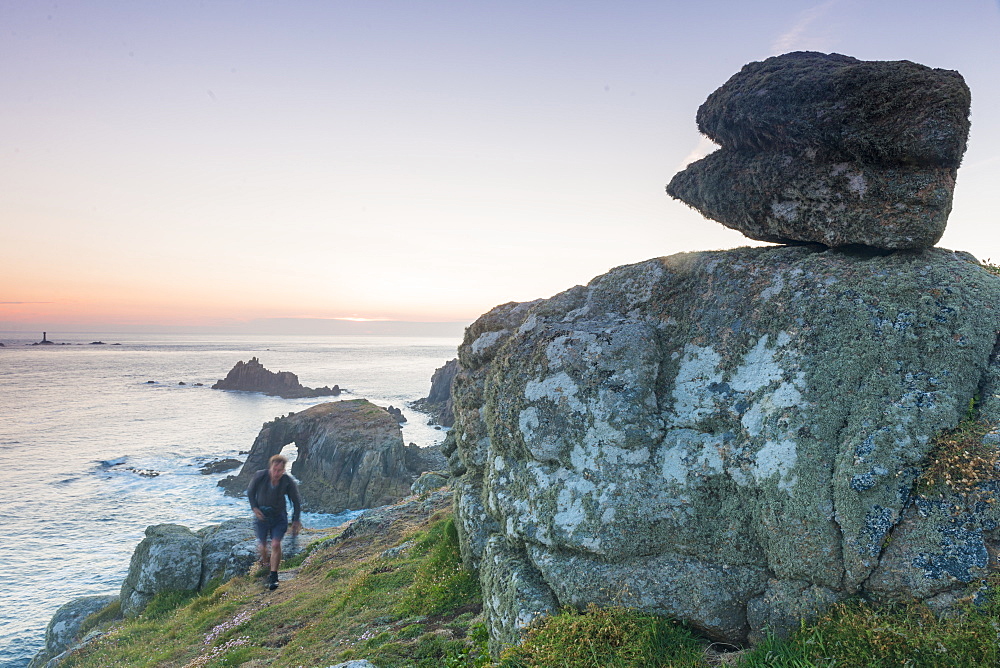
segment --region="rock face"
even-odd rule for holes
[[[204,587],[211,580],[220,576],[225,581],[237,575],[245,574],[257,558],[255,543],[256,543],[252,519],[248,517],[229,520],[221,524],[206,527],[195,533],[201,539],[201,574],[199,582],[199,589]]]
[[[882,601],[915,598],[939,603],[998,566],[990,556],[1000,549],[1000,505],[954,495],[932,501],[914,490],[935,434],[957,425],[978,393],[983,418],[1000,420],[999,280],[964,254],[938,249],[881,253],[793,246],[681,254],[619,268],[545,301],[499,306],[470,326],[458,354],[462,368],[455,380],[456,510],[465,561],[480,571],[485,610],[495,648],[518,640],[520,630],[535,617],[568,605],[619,604],[681,618],[716,639],[735,643],[758,637],[768,624],[780,632],[832,602],[857,593]],[[1000,480],[983,482],[984,493],[1000,490]]]
[[[942,236],[950,209],[957,169],[964,153],[969,129],[970,91],[959,73],[906,62],[862,61],[838,54],[795,52],[748,64],[706,100],[697,113],[698,129],[723,147],[674,176],[666,191],[713,219],[748,236],[763,241],[820,243],[829,246],[860,244],[886,249],[920,249],[932,246]]]
[[[103,609],[118,599],[117,595],[96,595],[77,598],[61,606],[52,617],[46,629],[45,636],[45,647],[37,653],[28,667],[42,666],[71,647],[78,638],[82,624],[89,616]]]
[[[263,367],[258,358],[254,357],[248,362],[239,361],[227,375],[226,379],[220,379],[211,389],[217,389],[259,392],[272,396],[279,396],[285,398],[304,398],[330,396],[337,396],[342,392],[338,385],[314,389],[302,386],[299,382],[296,374],[286,371],[272,372]]]
[[[195,532],[184,526],[173,524],[154,525],[146,529],[146,536],[137,546],[132,556],[128,573],[121,587],[122,613],[127,617],[136,617],[157,593],[168,590],[199,590],[211,580],[220,577],[227,580],[237,575],[245,574],[256,558],[252,521],[248,516],[209,526]]]
[[[453,406],[451,396],[451,388],[453,380],[459,369],[459,363],[457,358],[449,361],[443,366],[437,369],[431,377],[431,387],[428,397],[413,402],[414,408],[430,414],[434,423],[447,427],[453,426],[454,422]]]
[[[186,527],[174,524],[161,524],[146,528],[146,536],[136,548],[132,556],[128,574],[122,585],[121,592],[122,613],[127,617],[136,617],[157,593],[168,590],[198,590],[201,580],[201,564],[202,546],[201,539]]]
[[[267,468],[268,459],[290,443],[295,443],[298,455],[290,471],[298,479],[304,507],[308,511],[335,513],[394,503],[409,494],[411,485],[423,471],[446,468],[446,461],[437,448],[420,448],[414,445],[404,446],[399,424],[387,410],[362,399],[320,404],[295,414],[278,418],[263,425],[239,474],[220,481],[227,493],[236,496],[243,495],[255,471]]]

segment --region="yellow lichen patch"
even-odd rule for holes
[[[982,488],[982,483],[999,477],[1000,449],[997,445],[984,443],[984,436],[996,427],[994,423],[968,418],[953,429],[942,433],[936,438],[923,472],[917,480],[917,492],[923,496],[943,496],[951,492],[972,496],[989,503],[995,502],[993,493]]]

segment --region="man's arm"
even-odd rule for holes
[[[298,530],[301,526],[300,518],[301,512],[301,498],[296,483],[291,477],[286,475],[288,483],[286,493],[293,506],[292,527],[293,535],[297,534]]]
[[[263,513],[258,506],[256,496],[257,488],[262,480],[262,476],[259,473],[254,475],[248,487],[247,493],[252,511],[257,519],[263,521],[265,518]]]

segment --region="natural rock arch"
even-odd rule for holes
[[[362,399],[323,403],[300,412],[277,418],[263,425],[239,474],[219,481],[229,495],[244,494],[253,473],[267,467],[269,458],[293,442],[297,450],[297,455],[290,472],[298,479],[305,509],[314,512],[334,513],[394,503],[409,494],[411,485],[422,472],[446,467],[446,462],[436,447],[420,448],[415,445],[404,446],[399,423],[387,410]]]

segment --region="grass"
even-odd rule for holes
[[[988,258],[986,261],[980,262],[980,266],[981,266],[992,274],[1000,276],[1000,265],[994,264]]]
[[[926,606],[919,604],[892,607],[876,606],[857,601],[835,605],[812,625],[803,628],[785,641],[770,637],[752,651],[744,654],[737,665],[743,668],[797,668],[862,666],[876,668],[977,668],[999,665],[998,634],[1000,630],[1000,607],[994,594],[991,600],[980,608],[969,608],[959,614],[945,618],[936,617]]]
[[[166,592],[157,596],[138,618],[114,621],[105,636],[67,658],[63,666],[182,666],[212,668],[245,664],[276,666],[326,666],[356,658],[368,658],[381,668],[489,665],[481,619],[481,600],[477,576],[462,569],[456,529],[445,502],[436,513],[410,512],[391,525],[346,539],[321,541],[304,556],[294,579],[287,579],[289,563],[282,564],[286,578],[276,592],[265,591],[260,578],[247,575],[199,593]],[[114,611],[104,611],[87,622],[92,626],[106,626]],[[411,546],[391,559],[381,557],[385,549],[410,542]]]
[[[705,643],[684,627],[665,618],[621,608],[599,608],[591,606],[585,614],[569,610],[548,618],[529,631],[522,645],[506,650],[499,661],[500,668],[555,668],[559,667],[604,668],[645,668],[651,666],[696,667],[707,666],[705,655]]]
[[[887,607],[856,601],[838,604],[787,639],[769,638],[755,648],[726,654],[713,651],[708,642],[683,625],[668,619],[623,608],[590,608],[583,612],[568,610],[540,621],[529,630],[524,643],[493,660],[486,651],[487,635],[481,613],[481,596],[475,576],[462,568],[454,522],[444,505],[435,513],[412,514],[363,534],[319,543],[304,558],[295,578],[284,580],[276,592],[265,592],[260,578],[240,577],[197,594],[166,592],[156,597],[140,618],[111,622],[111,628],[100,640],[68,657],[63,666],[171,666],[192,668],[329,666],[352,659],[368,659],[381,668],[598,668],[666,667],[675,668],[708,668],[722,665],[743,668],[795,668],[867,666],[926,668],[1000,665],[1000,576],[988,583],[986,602],[941,619],[921,604]],[[89,628],[106,626],[115,614],[112,607],[88,619]],[[381,556],[385,549],[410,544],[391,559]]]

